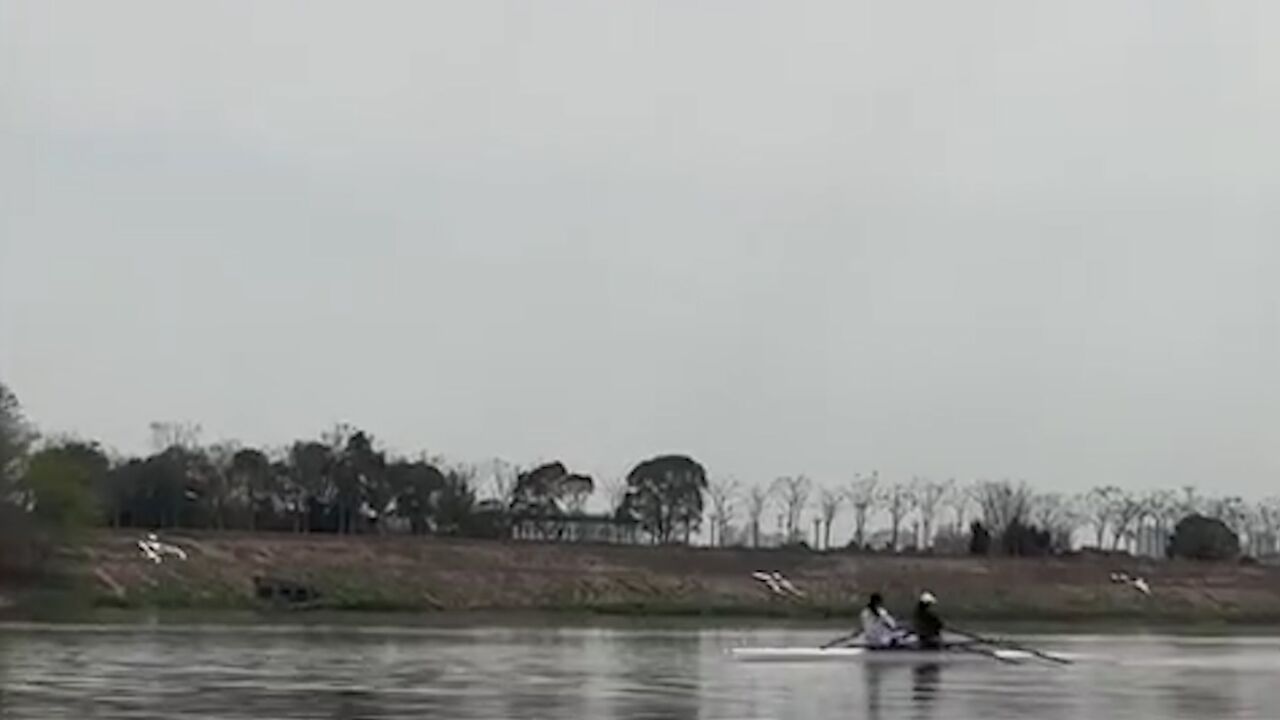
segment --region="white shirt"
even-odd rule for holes
[[[861,617],[863,640],[869,646],[889,646],[897,636],[897,623],[883,606],[874,611],[866,606],[861,612]]]

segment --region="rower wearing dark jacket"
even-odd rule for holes
[[[934,610],[936,598],[931,592],[925,591],[921,595],[914,612],[913,627],[920,649],[942,649],[942,631],[944,627],[944,623]]]

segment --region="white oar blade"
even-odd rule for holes
[[[1015,662],[1032,661],[1039,660],[1043,661],[1047,660],[1064,664],[1070,664],[1075,661],[1061,654],[1043,651],[1033,652],[1021,650],[1007,649],[998,649],[993,651],[993,655],[1001,659]]]
[[[992,651],[992,656],[998,659],[1013,662],[1020,662],[1034,659],[1034,656],[1030,653],[1018,650],[1013,650],[997,649]]]

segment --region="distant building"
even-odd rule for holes
[[[511,538],[517,540],[544,540],[562,542],[638,544],[642,538],[638,522],[628,518],[620,518],[612,514],[580,514],[554,517],[515,517],[511,523]]]

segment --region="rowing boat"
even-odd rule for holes
[[[934,663],[993,659],[1010,662],[1018,662],[1034,659],[1031,653],[1019,650],[978,648],[968,644],[958,644],[935,650],[923,650],[911,648],[891,648],[843,647],[822,648],[810,647],[735,647],[730,650],[730,655],[737,661],[766,662],[853,661],[883,663]]]

